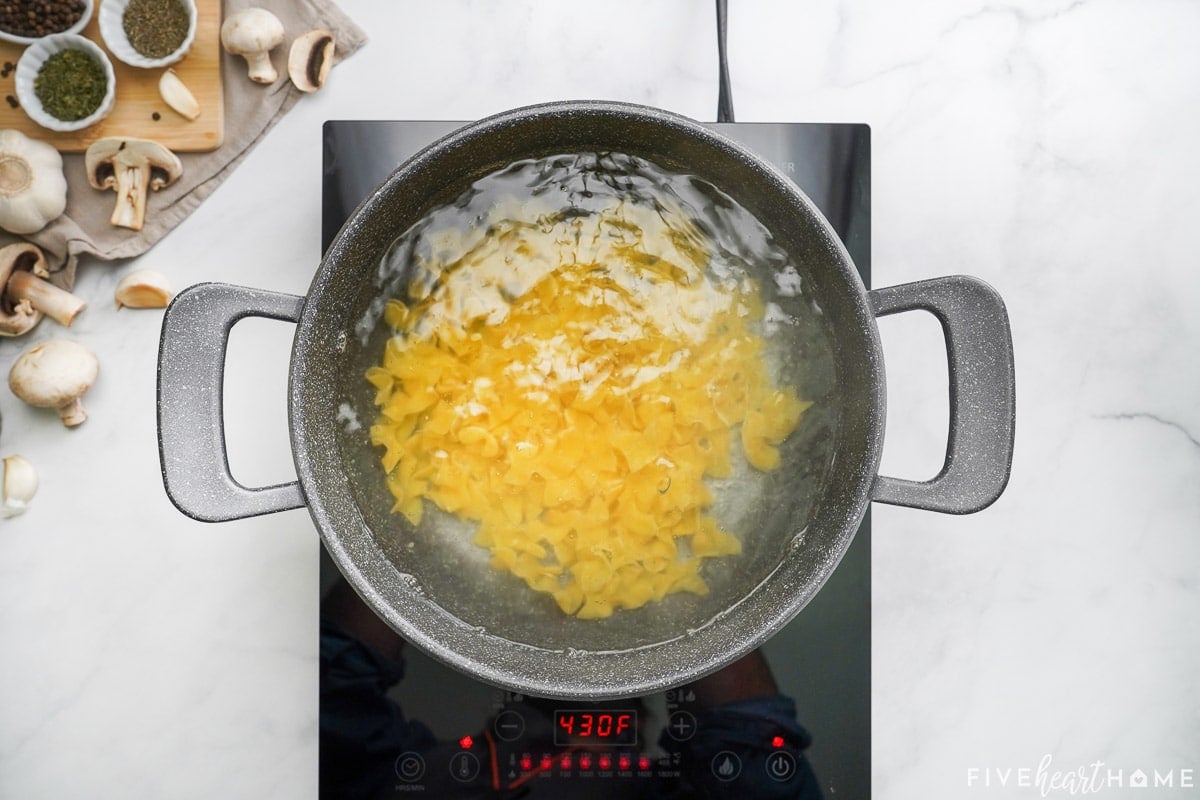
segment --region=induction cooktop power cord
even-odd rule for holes
[[[727,37],[727,0],[716,0],[718,50],[719,64],[719,88],[717,118],[718,123],[735,122],[728,65],[726,41]]]

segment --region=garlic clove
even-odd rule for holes
[[[154,270],[144,269],[131,272],[122,278],[116,287],[114,295],[117,309],[124,307],[135,308],[165,308],[170,302],[174,294],[165,276]]]
[[[178,76],[173,69],[166,69],[160,78],[158,85],[160,95],[164,102],[175,111],[188,120],[194,120],[200,116],[200,105],[193,94]]]
[[[13,455],[3,459],[3,472],[0,502],[0,516],[7,518],[17,516],[25,511],[36,492],[38,487],[38,475],[32,464],[20,455]]]

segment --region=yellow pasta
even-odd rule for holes
[[[772,470],[780,464],[778,447],[795,429],[809,403],[770,382],[761,335],[755,332],[764,311],[751,281],[718,281],[707,274],[703,238],[666,228],[638,208],[618,207],[587,218],[555,218],[533,231],[494,220],[488,241],[440,248],[460,255],[449,261],[427,260],[410,298],[389,301],[383,319],[395,331],[379,365],[367,371],[380,412],[370,431],[395,500],[394,510],[420,525],[425,501],[478,525],[474,542],[490,551],[492,567],[512,573],[534,590],[551,596],[564,613],[594,619],[656,601],[673,592],[707,593],[700,571],[703,560],[740,553],[741,543],[709,514],[714,498],[705,478],[731,475],[736,446],[755,469]]]

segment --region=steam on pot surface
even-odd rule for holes
[[[364,349],[357,376],[347,375],[345,458],[365,479],[353,482],[364,517],[381,547],[428,597],[470,625],[537,646],[606,646],[616,640],[606,631],[636,621],[639,643],[677,634],[680,620],[699,627],[763,581],[805,534],[796,524],[815,501],[832,458],[837,402],[828,324],[794,260],[747,210],[706,180],[620,153],[572,153],[516,162],[483,178],[397,235],[378,266],[374,295],[350,337]]]

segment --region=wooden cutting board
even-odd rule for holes
[[[172,67],[195,96],[201,107],[201,115],[194,121],[185,120],[162,101],[157,88],[159,77],[165,69],[142,69],[129,66],[110,56],[116,77],[115,105],[107,117],[89,128],[69,133],[54,132],[37,125],[19,108],[11,107],[16,98],[15,66],[25,47],[0,40],[0,98],[0,128],[20,130],[31,137],[52,143],[62,152],[82,152],[97,139],[113,135],[132,136],[153,139],[178,152],[210,151],[220,146],[224,135],[224,115],[219,34],[222,0],[196,0],[198,14],[196,38],[187,55]],[[99,32],[99,6],[97,2],[97,9],[83,34],[107,51]]]

